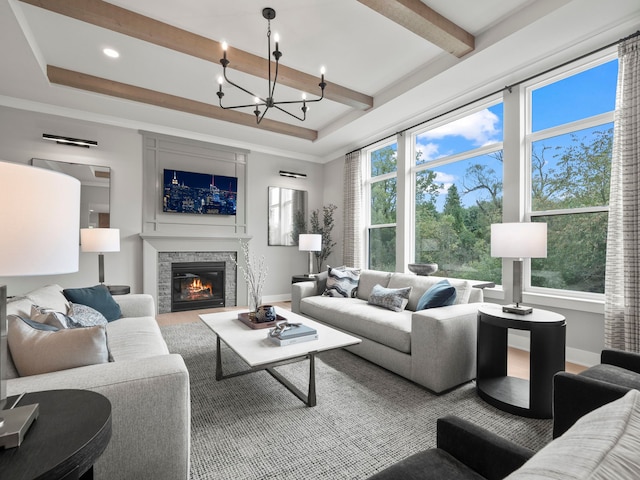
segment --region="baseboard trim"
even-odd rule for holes
[[[600,352],[596,353],[570,347],[566,347],[566,361],[570,363],[587,367],[591,367],[600,363]],[[509,333],[508,338],[508,345],[511,347],[526,351],[530,350],[529,338]]]
[[[266,304],[291,301],[291,294],[282,294],[278,295],[274,295],[264,296],[262,298],[263,303]]]

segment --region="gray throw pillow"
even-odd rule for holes
[[[108,362],[109,354],[107,346],[106,327],[98,326],[85,328],[63,329],[56,331],[47,331],[34,328],[17,316],[11,316],[8,320],[8,343],[13,361],[20,376],[28,376],[95,364]]]
[[[395,289],[383,287],[377,283],[373,288],[369,298],[368,303],[374,305],[382,307],[397,312],[403,311],[408,303],[411,291],[411,287],[399,288]]]

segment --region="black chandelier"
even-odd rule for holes
[[[223,41],[223,58],[219,60],[223,68],[223,75],[218,78],[219,89],[217,93],[219,100],[220,108],[227,109],[255,108],[254,112],[258,124],[260,124],[266,113],[271,108],[275,108],[301,121],[306,120],[306,114],[309,109],[307,104],[321,101],[324,97],[324,90],[326,86],[324,79],[324,67],[321,68],[321,82],[318,84],[321,90],[321,97],[312,100],[308,100],[303,92],[301,100],[283,101],[274,101],[274,94],[277,81],[279,61],[283,53],[279,50],[279,38],[276,32],[274,36],[275,46],[275,50],[271,53],[271,34],[270,21],[275,18],[276,14],[275,10],[271,8],[263,8],[262,13],[263,17],[268,20],[267,39],[268,83],[268,90],[266,98],[259,96],[229,80],[226,69],[230,62],[227,58],[227,43]],[[223,106],[222,101],[224,94],[222,88],[224,81],[254,97],[254,103],[250,104],[230,106]],[[296,104],[301,105],[302,116],[297,115],[288,111],[281,107],[281,105],[294,105]],[[268,58],[271,54],[275,60],[275,73],[272,80],[272,61]],[[262,112],[259,107],[266,107]]]

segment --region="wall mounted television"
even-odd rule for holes
[[[238,178],[234,177],[191,172],[169,169],[164,169],[163,176],[164,191],[163,198],[163,212],[193,214],[236,215],[237,193]]]

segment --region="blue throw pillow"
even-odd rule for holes
[[[122,315],[120,307],[115,301],[105,285],[97,285],[93,287],[70,289],[64,289],[63,294],[70,302],[89,306],[102,314],[110,322],[119,319]]]
[[[425,309],[434,308],[451,305],[455,302],[456,296],[456,289],[446,280],[442,280],[434,285],[425,292],[419,300],[417,306],[416,311]]]

